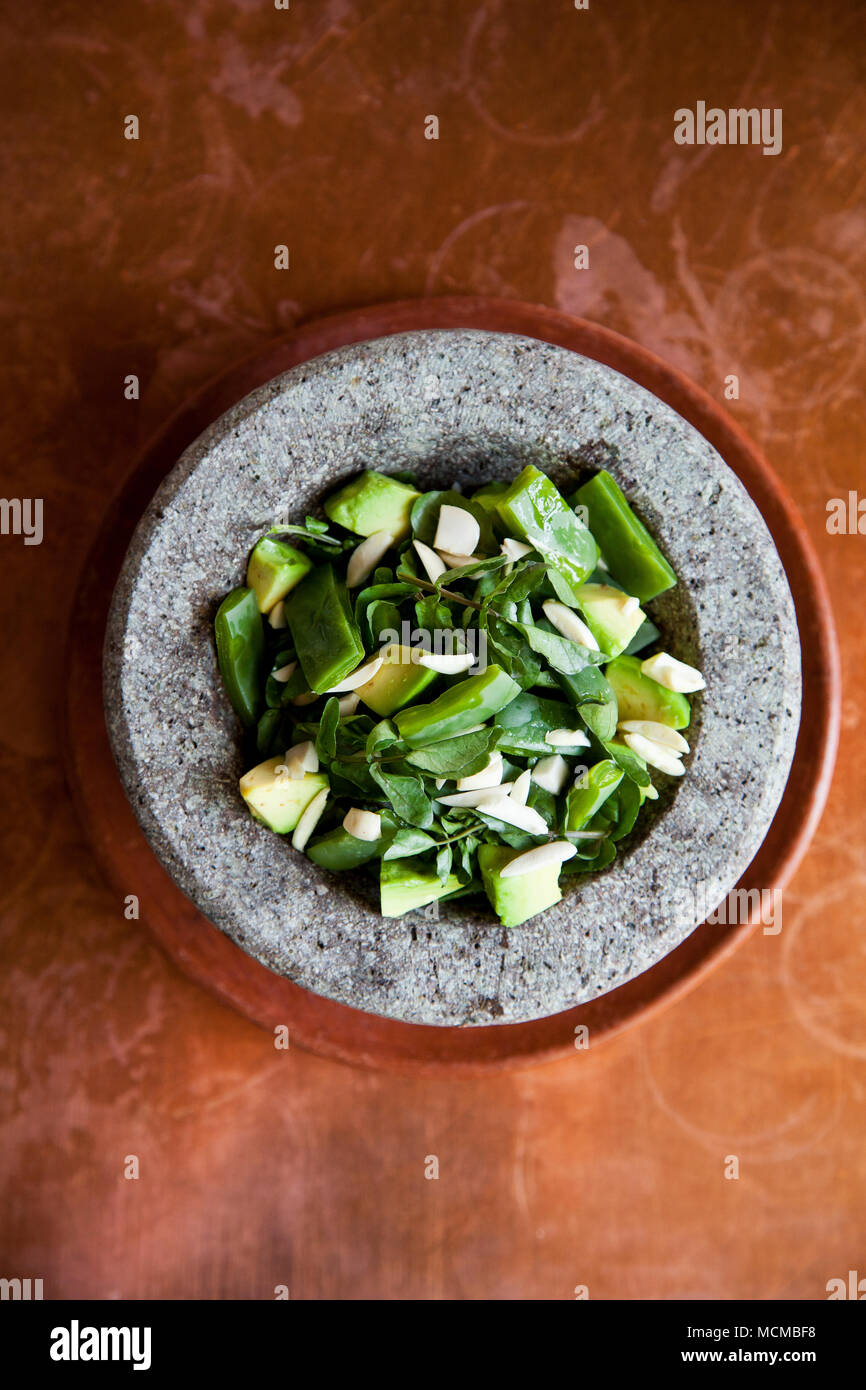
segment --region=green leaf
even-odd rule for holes
[[[550,666],[555,670],[569,675],[578,673],[588,666],[595,665],[610,659],[600,652],[596,652],[557,633],[550,633],[537,626],[523,622],[514,622],[514,625],[526,639],[533,651],[543,656]]]
[[[472,776],[486,766],[489,756],[501,737],[501,731],[491,726],[471,733],[457,736],[425,748],[414,750],[406,755],[406,762],[432,775],[440,777]]]
[[[416,621],[418,628],[432,632],[438,630],[451,630],[454,626],[454,618],[451,610],[445,601],[438,598],[436,594],[431,594],[418,599],[415,604]]]
[[[448,844],[444,844],[439,850],[436,857],[436,872],[441,884],[445,883],[451,871],[453,855],[452,845]]]
[[[382,634],[391,631],[399,634],[401,626],[401,618],[399,606],[390,600],[375,600],[365,607],[362,635],[370,649],[380,648],[384,640]]]
[[[382,790],[396,815],[411,825],[426,829],[432,826],[434,819],[432,803],[426,793],[421,778],[394,773],[376,765],[372,765],[369,770],[372,778]]]
[[[423,831],[414,827],[404,827],[399,830],[383,856],[384,859],[400,858],[423,853],[436,847],[437,841]]]
[[[524,638],[503,620],[488,614],[486,627],[488,654],[525,690],[534,685],[541,670],[541,665]]]
[[[327,765],[337,754],[336,732],[340,720],[339,701],[336,697],[331,697],[327,701],[323,710],[315,742],[316,749],[319,759]]]
[[[496,572],[509,562],[505,555],[498,555],[488,558],[479,560],[467,565],[446,571],[436,582],[437,591],[443,587],[448,587],[466,578],[481,577]]]
[[[652,782],[645,761],[636,754],[629,748],[612,741],[602,742],[606,752],[623,770],[628,777],[639,786],[648,786]]]
[[[399,733],[392,721],[388,719],[383,719],[375,724],[367,737],[365,750],[368,758],[399,742]]]

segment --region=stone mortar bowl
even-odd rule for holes
[[[484,1025],[525,1021],[565,1010],[623,984],[674,949],[730,891],[759,848],[781,799],[793,756],[800,711],[800,649],[794,608],[784,571],[766,526],[737,477],[697,431],[654,396],[608,367],[536,339],[476,331],[420,331],[345,347],[284,373],[240,401],[187,449],[148,507],[131,542],[113,599],[105,644],[104,690],[109,734],[126,793],[155,854],[199,909],[255,959],[311,991],[373,1013],[414,1023]],[[213,614],[226,592],[243,581],[247,553],[258,536],[279,518],[319,514],[322,498],[362,468],[415,471],[421,489],[510,478],[532,461],[564,487],[602,465],[612,472],[676,569],[679,585],[649,605],[668,651],[703,671],[708,689],[694,700],[686,776],[676,783],[659,775],[660,799],[645,806],[634,834],[606,873],[567,881],[562,903],[515,930],[502,930],[482,899],[458,900],[437,918],[428,908],[393,921],[378,916],[374,883],[363,874],[328,875],[251,818],[238,794],[240,731],[221,685],[212,637]]]

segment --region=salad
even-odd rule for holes
[[[216,650],[225,690],[247,734],[240,793],[253,817],[332,873],[360,869],[377,874],[382,916],[389,917],[472,894],[485,894],[504,928],[516,927],[561,900],[561,877],[596,872],[610,865],[647,799],[658,798],[652,775],[683,776],[691,693],[705,688],[701,673],[659,648],[660,632],[643,607],[677,582],[675,573],[609,473],[601,470],[566,499],[544,473],[530,464],[514,480],[489,482],[467,497],[456,489],[420,492],[409,479],[366,470],[324,501],[325,522],[313,517],[268,531],[251,551],[244,585],[227,594],[215,617]]]

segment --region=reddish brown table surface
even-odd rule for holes
[[[863,894],[864,536],[827,534],[827,500],[866,490],[862,404],[866,227],[863,197],[862,11],[853,2],[668,6],[540,3],[293,3],[287,13],[260,1],[135,5],[4,6],[0,20],[6,234],[2,254],[6,353],[2,495],[45,498],[44,543],[1,535],[3,667],[0,701],[3,1104],[0,1276],[43,1277],[46,1296],[268,1298],[283,1284],[295,1298],[569,1298],[580,1284],[595,1298],[824,1298],[827,1280],[864,1266],[866,990]],[[472,1081],[410,1079],[353,1070],[290,1050],[207,996],[166,961],[104,883],[75,817],[62,770],[63,641],[76,578],[100,519],[146,437],[214,372],[303,320],[352,305],[423,294],[484,293],[548,303],[619,329],[683,369],[720,400],[730,373],[741,382],[730,410],[765,449],[799,506],[827,576],[842,643],[844,690],[840,768],[814,845],[785,894],[783,932],[753,937],[690,995],[634,1031],[554,1065]],[[784,151],[675,146],[673,111],[697,103],[784,109]],[[274,269],[274,246],[290,247],[290,270]],[[126,375],[140,377],[140,400],[123,399]],[[128,114],[139,115],[140,140],[122,138]],[[590,269],[574,269],[574,246],[589,246]],[[439,116],[439,141],[424,140],[426,116]],[[127,1155],[139,1158],[139,1179],[123,1178]],[[426,1156],[438,1156],[439,1180],[425,1179]]]

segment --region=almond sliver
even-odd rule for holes
[[[561,863],[573,857],[577,851],[576,845],[566,841],[552,841],[520,854],[500,870],[500,878],[510,878],[533,872],[553,863]]]

